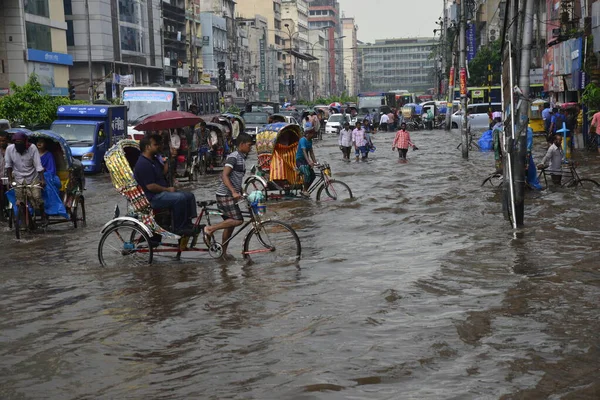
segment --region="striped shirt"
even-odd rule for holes
[[[228,156],[223,166],[233,168],[229,175],[229,178],[234,188],[238,193],[242,194],[242,187],[243,181],[246,171],[245,161],[248,156],[236,151]],[[223,196],[234,196],[231,192],[222,181],[216,192],[216,195]]]
[[[411,146],[415,146],[414,145],[411,141],[409,132],[405,130],[399,130],[396,134],[392,147],[398,148],[401,149],[408,149],[410,145]]]

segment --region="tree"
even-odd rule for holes
[[[70,100],[66,97],[54,97],[45,93],[35,74],[31,74],[27,83],[22,86],[18,86],[13,82],[10,83],[11,94],[0,98],[0,117],[8,119],[13,125],[21,125],[31,128],[48,127],[56,118],[57,109],[60,105],[79,104],[85,104],[85,101],[74,101]]]
[[[476,56],[470,61],[468,65],[470,77],[468,82],[468,86],[488,86],[488,65],[491,65],[492,69],[492,85],[500,85],[501,75],[501,40],[497,40],[485,46],[481,46],[477,51]]]

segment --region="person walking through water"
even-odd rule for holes
[[[413,150],[418,150],[418,147],[413,144],[411,140],[409,132],[406,129],[406,123],[403,122],[400,127],[400,129],[396,134],[392,147],[392,150],[398,150],[399,158],[401,162],[406,162],[408,158],[406,158],[409,146],[413,148]]]
[[[343,161],[350,161],[350,154],[352,146],[352,131],[350,128],[350,124],[346,121],[343,128],[339,134],[339,143],[340,149],[343,154]]]
[[[360,122],[356,122],[356,127],[352,133],[352,145],[354,146],[355,150],[356,161],[359,161],[359,155],[363,156],[362,157],[362,161],[367,161],[368,153],[367,144],[368,144],[366,135],[365,130],[361,128]]]

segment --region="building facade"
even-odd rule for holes
[[[330,54],[328,56],[329,66],[328,75],[329,79],[328,90],[331,94],[339,94],[343,88],[343,67],[341,53],[343,47],[339,40],[341,36],[339,5],[338,0],[312,0],[309,5],[309,29],[321,29],[325,31],[327,35],[328,47],[326,51]]]
[[[376,91],[405,90],[412,92],[423,92],[435,86],[434,68],[435,61],[429,58],[432,48],[436,43],[435,38],[400,38],[379,40],[372,44],[368,43],[359,46],[360,57],[362,64],[362,81],[360,85],[362,91]]]
[[[342,47],[342,59],[344,83],[344,91],[349,95],[354,96],[358,94],[358,59],[357,36],[358,27],[355,22],[354,18],[342,18],[341,20]]]
[[[236,15],[245,19],[251,19],[258,15],[263,17],[267,20],[268,28],[267,26],[268,43],[273,46],[275,51],[274,56],[277,59],[273,67],[277,69],[278,83],[278,90],[279,100],[283,101],[286,97],[287,90],[285,86],[284,63],[284,55],[282,50],[285,42],[284,35],[282,31],[281,0],[255,0],[251,1],[243,1],[236,4]]]
[[[89,0],[89,11],[85,7],[85,3],[80,1],[64,0],[64,7],[67,26],[67,42],[69,54],[73,56],[73,66],[70,71],[70,77],[76,89],[77,99],[87,99],[89,83],[91,78],[95,98],[103,98],[110,99],[119,95],[120,87],[128,85],[145,85],[164,82],[165,76],[173,70],[163,71],[163,58],[169,58],[163,46],[161,35],[163,24],[161,18],[161,0],[149,0],[145,2],[138,0],[121,0],[117,1],[99,0]],[[183,37],[182,55],[185,61],[185,12],[183,18],[184,23],[180,27]],[[118,84],[113,85],[113,74],[129,77]],[[164,30],[169,25],[166,17]],[[89,13],[89,36],[88,33],[88,11]],[[91,57],[91,72],[88,62]],[[170,35],[177,38],[177,32]]]
[[[330,96],[329,87],[329,47],[327,31],[319,30],[309,30],[309,41],[311,44],[311,52],[310,54],[317,58],[317,61],[310,63],[311,69],[312,96],[311,100],[319,98],[325,98]]]
[[[9,93],[10,82],[14,82],[18,85],[25,84],[31,74],[35,74],[47,94],[68,96],[69,66],[73,65],[73,57],[67,53],[67,40],[66,35],[67,29],[62,0],[40,0],[24,2],[16,0],[0,0],[0,6],[2,13],[0,20],[0,58],[1,62],[0,77],[0,95]]]

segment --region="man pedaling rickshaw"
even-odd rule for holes
[[[193,193],[181,191],[176,191],[174,187],[169,187],[164,174],[164,166],[157,156],[160,152],[161,148],[161,135],[150,135],[141,139],[139,145],[142,153],[135,166],[134,171],[134,177],[142,188],[153,209],[160,209],[167,208],[172,211],[173,223],[175,233],[182,235],[189,236],[195,234],[192,219],[197,216],[196,201]]]
[[[15,189],[15,193],[17,204],[24,203],[25,196],[29,199],[30,204],[37,210],[41,211],[43,220],[47,218],[44,209],[44,202],[41,189],[45,185],[44,172],[44,168],[42,165],[39,152],[36,146],[29,143],[25,134],[19,132],[12,135],[13,144],[8,146],[5,153],[5,166],[9,182],[16,182],[18,186]],[[27,187],[19,187],[23,185],[27,185]],[[39,185],[40,187],[34,187]]]

